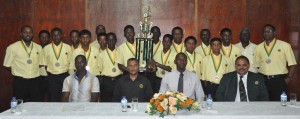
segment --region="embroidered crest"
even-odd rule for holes
[[[281,52],[281,49],[278,49],[278,52]]]
[[[225,68],[226,67],[229,65],[225,64]]]
[[[38,55],[39,53],[40,52],[35,53]]]
[[[139,87],[142,88],[143,88],[143,84],[140,84]]]
[[[235,58],[236,57],[239,55],[235,54]]]
[[[96,56],[93,57],[96,59]]]
[[[258,85],[259,83],[259,81],[255,81],[255,85]]]
[[[68,55],[67,51],[65,54]]]

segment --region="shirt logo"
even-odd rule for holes
[[[37,56],[39,54],[37,51]]]
[[[68,55],[67,51],[65,54]]]
[[[259,81],[255,81],[255,85],[258,85],[259,83]]]
[[[96,56],[93,57],[96,59]]]
[[[281,49],[278,49],[278,52],[281,52]]]
[[[142,89],[143,88],[143,84],[141,84],[138,86]]]
[[[237,57],[237,54],[235,54],[235,57]]]

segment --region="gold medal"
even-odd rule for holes
[[[219,76],[215,75],[214,78],[215,80],[219,80]]]
[[[160,74],[163,74],[164,76],[165,72],[164,70],[160,72],[162,73]]]
[[[269,58],[267,58],[266,61],[267,64],[270,64],[271,63],[271,59]]]
[[[112,68],[112,72],[116,72],[116,68]]]
[[[85,67],[87,71],[88,70],[91,68],[88,66]]]
[[[32,64],[32,60],[30,59],[28,59],[27,62],[28,64]]]
[[[60,65],[59,61],[58,63],[57,61],[55,64],[56,67],[59,67]]]

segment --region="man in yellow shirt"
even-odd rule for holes
[[[106,41],[108,43],[108,47],[101,53],[100,54],[100,68],[102,73],[101,74],[101,81],[100,85],[101,91],[101,102],[112,102],[114,88],[116,83],[117,79],[121,76],[122,72],[118,67],[118,64],[116,63],[117,51],[118,50],[116,46],[117,38],[115,34],[111,32],[107,34]]]
[[[7,47],[3,65],[5,67],[9,69],[14,77],[13,86],[13,96],[15,96],[19,99],[23,99],[25,102],[30,101],[36,102],[37,101],[41,101],[42,99],[41,95],[39,94],[41,93],[39,89],[40,80],[39,75],[40,77],[39,69],[42,62],[41,63],[42,57],[42,47],[32,41],[34,35],[32,27],[27,25],[24,25],[21,29],[20,37],[21,35],[21,41],[18,41],[12,44]]]
[[[106,30],[104,26],[103,25],[99,25],[96,27],[95,34],[96,32],[96,36],[101,33],[106,33]],[[90,42],[92,43],[90,43],[91,45],[92,46],[98,49],[100,48],[100,45],[97,39],[94,40]]]
[[[168,73],[172,71],[172,69],[175,69],[175,65],[174,60],[176,56],[177,53],[173,51],[171,51],[170,47],[172,46],[173,38],[173,36],[169,34],[165,34],[167,35],[164,35],[162,43],[163,47],[163,50],[158,51],[157,53],[158,54],[154,56],[154,60],[156,64],[157,69],[156,72],[156,77],[154,81],[154,84],[152,86],[154,94],[155,93],[159,92],[160,87],[161,83],[161,81],[163,77],[166,73]]]
[[[124,29],[124,36],[126,39],[126,41],[119,46],[118,49],[117,54],[116,63],[118,63],[118,65],[119,69],[125,73],[129,72],[128,71],[126,67],[127,65],[127,60],[130,58],[135,58],[136,54],[136,42],[134,38],[135,34],[134,29],[134,27],[130,25],[126,25]]]
[[[150,31],[152,32],[150,33],[154,36],[152,36],[153,40],[153,45],[154,43],[153,47],[154,45],[153,50],[153,57],[156,57],[154,56],[158,53],[157,52],[163,49],[163,47],[162,43],[159,38],[160,38],[161,34],[160,28],[157,26],[153,26]]]
[[[283,91],[287,91],[287,85],[289,82],[293,77],[295,71],[296,63],[295,57],[290,44],[281,40],[275,38],[276,34],[276,31],[274,26],[270,24],[268,24],[264,26],[264,30],[263,35],[265,41],[261,43],[256,47],[254,55],[254,64],[259,68],[258,72],[264,76],[266,85],[268,90],[270,101],[280,101],[280,96],[282,92]]]
[[[104,33],[99,33],[97,36],[98,43],[100,44],[99,53],[101,53],[106,50],[107,46],[106,35],[108,34]]]
[[[70,33],[71,45],[72,43],[71,47],[72,51],[73,51],[79,47],[80,47],[80,46],[79,31],[77,30],[72,30]]]
[[[174,39],[173,44],[171,48],[171,50],[177,52],[175,53],[185,52],[185,49],[184,44],[182,40],[184,36],[183,31],[184,30],[180,27],[174,27],[172,30],[172,35]]]
[[[207,56],[203,59],[203,65],[202,70],[203,68],[202,79],[203,79],[205,83],[205,87],[204,90],[206,94],[212,94],[212,96],[215,100],[215,95],[219,85],[220,81],[223,76],[223,74],[233,71],[234,69],[231,64],[230,58],[220,53],[220,48],[221,50],[222,43],[221,39],[217,38],[213,38],[210,42],[210,47],[212,51],[211,55]]]
[[[232,34],[232,33],[231,29],[227,28],[223,28],[221,31],[221,33],[220,33],[223,43],[221,50],[222,54],[230,58],[231,60],[231,64],[234,65],[235,63],[236,58],[241,55],[241,52],[239,48],[234,45],[231,44]],[[233,65],[232,67],[234,67]]]
[[[195,52],[199,53],[202,57],[208,56],[211,52],[210,53],[211,49],[210,51],[209,41],[211,37],[210,30],[208,29],[202,29],[200,33],[200,38],[202,42],[201,45],[198,46],[195,50]]]
[[[48,101],[53,102],[60,102],[61,100],[61,95],[64,79],[69,75],[68,73],[68,69],[70,65],[71,56],[72,54],[71,47],[67,44],[62,42],[62,40],[63,34],[61,29],[56,27],[51,30],[51,37],[53,42],[52,43],[47,45],[43,50],[44,55],[43,60],[43,64],[46,68],[48,74],[47,79],[47,84],[48,84],[47,88],[48,94],[47,93],[48,99]]]
[[[85,56],[87,60],[87,64],[86,69],[92,74],[98,76],[100,76],[100,69],[99,67],[100,63],[99,56],[99,52],[98,48],[96,48],[90,45],[91,37],[91,32],[85,29],[83,30],[81,30],[79,35],[81,44],[81,47],[74,50],[72,54],[72,58],[70,66],[69,71],[70,74],[74,73],[75,68],[75,64],[74,62],[77,55],[83,55]]]
[[[47,92],[47,82],[46,78],[47,74],[46,70],[44,66],[40,67],[40,86],[41,90],[40,88],[42,98],[44,99],[45,96]],[[39,33],[39,37],[40,43],[43,49],[45,48],[45,46],[49,44],[50,34],[50,32],[46,30],[41,30]]]

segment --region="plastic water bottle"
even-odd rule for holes
[[[208,94],[208,96],[206,100],[207,108],[209,110],[211,110],[212,109],[213,101],[211,94]]]
[[[280,97],[281,99],[281,104],[282,106],[286,106],[287,100],[287,96],[285,92],[283,91]]]
[[[11,104],[11,113],[15,113],[16,112],[17,102],[16,97],[12,97]]]
[[[122,96],[121,104],[122,108],[122,112],[127,112],[127,101],[126,96]]]

